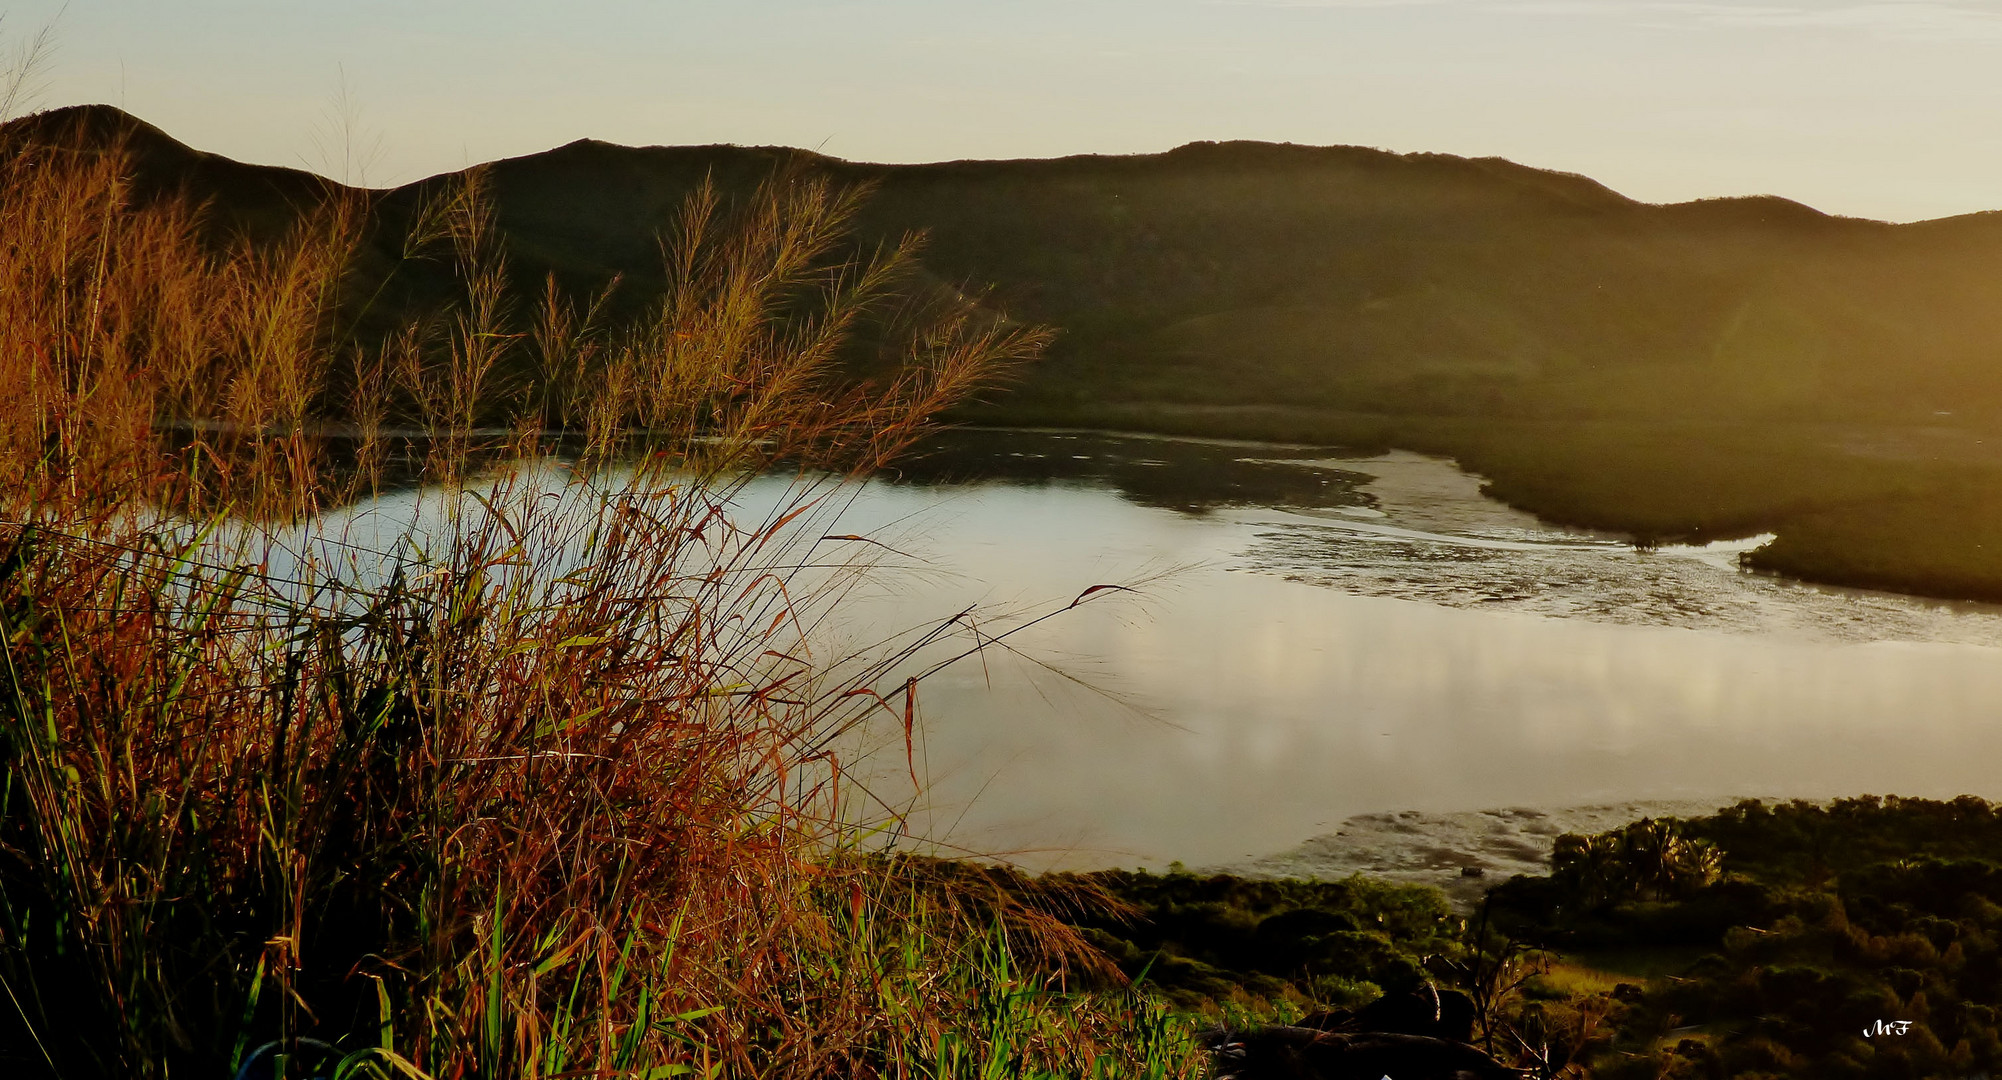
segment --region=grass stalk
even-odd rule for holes
[[[861,194],[783,173],[742,206],[700,188],[663,246],[667,288],[635,322],[611,323],[611,289],[574,303],[551,281],[525,305],[480,180],[444,192],[396,233],[368,195],[331,186],[272,235],[231,234],[194,204],[140,184],[123,146],[19,124],[0,134],[0,380],[18,389],[0,415],[0,943],[0,1062],[19,1075],[486,1077],[1187,1075],[1191,1047],[1140,997],[1083,1004],[1057,980],[1093,955],[1064,923],[871,852],[869,838],[895,809],[870,806],[839,756],[877,725],[908,724],[928,633],[861,657],[829,653],[819,634],[866,563],[818,527],[835,479],[879,467],[921,436],[939,413],[1039,353],[1049,336],[967,303],[905,301],[914,243],[861,253],[844,240]],[[373,305],[417,264],[451,266],[458,292],[407,322],[383,328]],[[768,515],[744,520],[740,496],[775,468],[800,477]],[[361,509],[399,499],[409,518],[384,532]]]

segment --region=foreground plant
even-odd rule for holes
[[[604,300],[573,304],[552,285],[535,304],[519,303],[479,185],[444,191],[388,241],[368,194],[329,187],[274,237],[228,236],[186,202],[140,188],[118,143],[20,124],[0,135],[0,381],[14,390],[0,416],[0,1059],[13,1075],[549,1076],[1177,1074],[1190,1053],[1158,1008],[1128,997],[1112,1012],[1057,992],[1059,980],[1096,962],[1066,925],[1031,905],[976,901],[861,850],[894,812],[871,801],[854,768],[872,724],[910,729],[919,657],[932,661],[953,620],[859,653],[831,652],[823,631],[874,547],[815,527],[833,500],[829,476],[866,473],[912,442],[935,414],[1041,350],[1047,336],[952,298],[894,306],[909,248],[858,259],[840,246],[855,196],[783,175],[741,208],[698,191],[669,250],[669,290],[642,319],[608,326]],[[451,267],[457,295],[417,321],[384,329],[368,319],[370,300],[419,261]],[[408,485],[393,511],[344,510],[388,485]],[[782,465],[793,482],[752,479]]]

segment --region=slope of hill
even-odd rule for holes
[[[866,246],[925,231],[924,272],[940,285],[986,288],[1011,315],[1061,327],[1063,338],[1043,366],[963,419],[1395,445],[1456,456],[1507,500],[1548,517],[1662,540],[1778,532],[1756,563],[1817,580],[2002,600],[2002,213],[1902,225],[1828,216],[1781,198],[1716,199],[1661,207],[1629,200],[1588,179],[1489,159],[1254,143],[1202,143],[1155,155],[895,166],[850,163],[794,150],[732,147],[633,148],[583,141],[488,167],[497,212],[517,273],[530,282],[551,273],[586,288],[620,274],[628,305],[661,285],[658,242],[688,193],[708,176],[726,193],[744,192],[782,166],[873,187],[856,232]],[[117,110],[97,106],[51,112],[18,123],[129,133],[149,183],[207,197],[232,227],[269,228],[325,184],[306,174],[203,155]],[[391,229],[444,177],[378,195]]]

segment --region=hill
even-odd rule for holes
[[[1015,389],[961,415],[979,422],[1070,425],[1394,446],[1452,455],[1489,479],[1497,496],[1554,520],[1628,531],[1643,542],[1778,533],[1754,563],[1819,581],[2002,601],[2002,213],[1900,225],[1832,216],[1775,196],[1645,205],[1583,178],[1492,159],[1242,142],[1193,144],[1160,155],[876,166],[772,147],[625,147],[586,140],[486,167],[515,271],[529,282],[551,273],[580,288],[620,278],[619,302],[632,306],[663,282],[657,239],[703,178],[740,194],[783,167],[872,187],[856,231],[865,246],[924,231],[924,272],[939,287],[990,289],[998,308],[1063,330],[1057,349]],[[117,109],[88,105],[16,122],[130,138],[146,185],[205,197],[230,228],[272,228],[327,183],[302,172],[242,164],[191,149]],[[445,176],[376,194],[389,234]]]

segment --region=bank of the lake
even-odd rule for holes
[[[1359,874],[1379,880],[1439,889],[1460,915],[1472,915],[1492,887],[1518,875],[1546,875],[1559,836],[1606,833],[1646,818],[1691,818],[1705,816],[1740,799],[1634,801],[1570,807],[1519,806],[1455,812],[1390,811],[1353,815],[1334,831],[1310,838],[1291,850],[1205,869],[1247,878],[1337,880]]]

